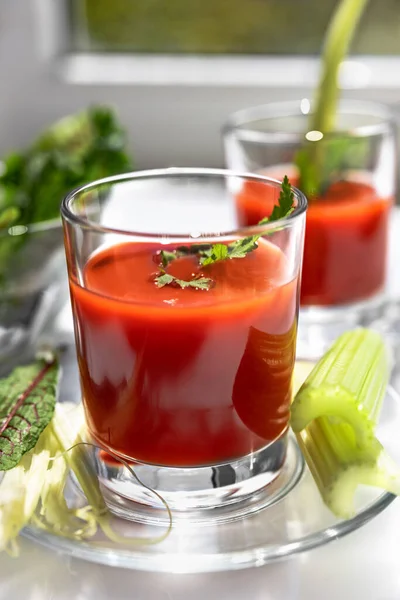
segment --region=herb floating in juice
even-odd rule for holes
[[[166,285],[175,285],[183,289],[190,288],[205,290],[209,290],[215,283],[212,278],[205,277],[201,274],[197,274],[190,280],[183,280],[172,275],[165,270],[172,262],[180,258],[195,256],[198,261],[198,267],[206,267],[220,261],[231,259],[240,259],[245,257],[251,252],[257,249],[259,239],[266,233],[262,233],[240,239],[228,244],[217,243],[213,245],[207,244],[198,244],[191,246],[183,246],[173,250],[164,250],[160,252],[160,272],[155,279],[156,286],[160,288]],[[286,174],[281,185],[281,189],[277,204],[273,208],[271,215],[262,219],[258,224],[260,226],[286,218],[294,211],[294,195],[288,178]]]
[[[341,154],[346,155],[348,151],[348,145],[353,141],[344,139],[340,145],[325,146],[323,136],[335,129],[336,116],[339,93],[338,79],[340,66],[346,55],[360,19],[369,0],[341,0],[332,18],[326,35],[322,58],[322,70],[315,97],[315,103],[310,118],[307,137],[309,141],[305,143],[304,148],[298,153],[296,162],[299,170],[299,187],[309,199],[319,195],[329,186],[329,179],[334,169],[342,164]]]
[[[156,277],[156,285],[160,288],[166,285],[176,285],[182,289],[189,288],[209,290],[213,283],[213,280],[209,278],[200,277],[187,281],[177,278],[165,272],[161,272],[161,274]]]

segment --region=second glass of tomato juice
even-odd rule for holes
[[[96,453],[100,479],[108,506],[122,516],[133,519],[139,510],[150,512],[160,507],[159,499],[132,477],[128,469],[110,457],[120,457],[132,464],[143,483],[163,495],[171,509],[185,513],[218,507],[219,511],[248,502],[255,492],[266,491],[270,482],[284,475],[292,375],[295,357],[301,262],[302,258],[306,202],[304,195],[293,188],[293,209],[279,220],[243,226],[235,198],[245,184],[270,188],[264,214],[267,218],[283,194],[280,182],[259,176],[239,175],[229,171],[200,169],[170,169],[133,173],[94,182],[70,194],[63,202],[62,213],[82,396],[88,427],[93,441],[105,451]]]
[[[368,325],[376,319],[384,307],[388,245],[389,219],[396,192],[397,139],[392,111],[384,106],[363,102],[345,100],[339,103],[334,131],[327,133],[309,130],[313,107],[306,98],[301,101],[270,104],[242,110],[231,116],[224,128],[226,161],[229,168],[255,172],[279,178],[284,174],[288,175],[293,183],[302,188],[301,174],[318,185],[316,193],[307,192],[309,203],[307,219],[302,278],[300,321],[298,351],[301,357],[316,357],[323,353],[336,337],[345,330],[360,325]],[[249,213],[252,221],[262,214],[265,201],[250,183],[238,199],[244,213]],[[313,158],[307,162],[308,170],[304,168],[305,159],[309,156]]]

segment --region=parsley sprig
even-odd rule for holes
[[[237,258],[243,258],[258,247],[258,240],[265,232],[250,236],[235,241],[230,244],[226,245],[220,243],[213,245],[210,249],[203,252],[199,262],[203,267],[221,260]],[[281,190],[277,205],[274,205],[271,215],[262,219],[257,225],[262,225],[280,220],[290,215],[294,209],[294,196],[291,185],[287,176],[285,176],[281,186]]]
[[[188,281],[177,278],[165,271],[170,263],[179,258],[190,255],[197,255],[200,267],[206,267],[217,262],[229,259],[240,259],[245,257],[258,247],[258,239],[266,234],[264,232],[251,236],[245,237],[228,244],[217,243],[213,245],[207,244],[198,244],[191,246],[182,246],[172,251],[168,250],[164,250],[160,252],[160,272],[155,279],[155,284],[160,288],[169,285],[173,285],[183,288],[192,288],[204,290],[209,290],[215,282],[211,278],[207,278],[199,275]],[[257,225],[262,225],[280,220],[289,216],[294,211],[294,196],[291,185],[287,176],[285,176],[281,185],[281,189],[277,205],[274,205],[271,215],[262,219]]]
[[[162,270],[155,280],[157,287],[161,288],[167,285],[174,285],[180,287],[181,289],[190,288],[205,290],[209,290],[212,286],[214,282],[211,278],[197,277],[189,281],[186,281],[175,277]]]

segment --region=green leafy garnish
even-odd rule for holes
[[[58,218],[61,199],[70,191],[76,187],[99,178],[124,172],[132,169],[131,161],[126,151],[126,136],[113,111],[109,107],[95,106],[82,112],[68,116],[57,122],[42,135],[26,150],[19,153],[14,152],[5,157],[0,182],[0,230],[7,230],[10,226],[31,224]],[[10,261],[28,238],[29,234],[18,236],[5,236],[0,241],[0,275],[9,270],[13,271],[14,265]]]
[[[214,245],[208,250],[202,253],[200,257],[200,264],[204,266],[211,264],[219,260],[223,260],[229,257],[229,250],[227,245],[218,243]]]
[[[199,261],[203,267],[221,260],[239,258],[243,258],[258,247],[258,239],[266,234],[262,233],[237,240],[228,245],[220,244],[216,244],[211,247]],[[274,206],[270,216],[262,219],[257,225],[263,225],[280,220],[289,216],[294,211],[294,196],[291,185],[286,174],[281,185],[281,189],[277,205]]]
[[[308,131],[316,131],[325,134],[334,131],[339,93],[339,72],[340,66],[346,55],[360,19],[369,0],[341,0],[338,5],[331,19],[325,38],[322,56],[322,69],[315,96],[314,109],[310,115]],[[305,142],[303,149],[297,155],[296,162],[299,172],[299,188],[309,197],[319,195],[322,191],[322,187],[330,187],[327,181],[331,174],[326,174],[327,167],[335,163],[334,150],[323,138],[321,140]]]
[[[166,285],[177,285],[183,289],[190,287],[198,289],[209,290],[214,283],[211,278],[197,277],[189,281],[185,281],[177,278],[165,272],[165,268],[173,261],[184,256],[192,255],[196,255],[199,261],[200,266],[205,267],[211,264],[228,259],[238,259],[243,258],[258,247],[258,240],[266,233],[262,233],[253,236],[249,236],[235,241],[229,244],[224,244],[218,243],[211,246],[207,244],[198,244],[191,246],[182,246],[173,251],[161,250],[160,255],[162,268],[160,273],[155,280],[157,287],[163,287]],[[280,220],[289,216],[294,211],[294,196],[291,185],[287,176],[285,175],[281,187],[278,204],[274,206],[270,216],[262,219],[257,225],[262,225]]]
[[[194,280],[187,281],[177,278],[163,271],[160,275],[155,278],[155,280],[157,287],[161,288],[167,285],[173,284],[178,286],[182,289],[189,288],[204,290],[209,290],[213,284],[213,280],[210,278],[199,277],[192,279]]]
[[[294,196],[291,184],[287,176],[285,175],[282,182],[280,194],[278,200],[278,204],[274,206],[272,212],[270,216],[262,220],[259,224],[263,224],[276,221],[287,217],[293,212],[294,208]]]
[[[13,224],[26,225],[59,217],[59,206],[64,195],[75,187],[102,177],[127,171],[131,168],[131,161],[126,152],[126,137],[113,112],[109,107],[95,106],[87,110],[64,118],[56,123],[34,142],[32,146],[24,152],[10,154],[4,160],[4,171],[0,178],[0,215],[9,207],[17,208],[19,212]]]
[[[23,455],[34,447],[40,435],[52,418],[54,410],[59,372],[59,367],[56,359],[52,359],[49,363],[40,359],[31,365],[15,368],[7,378],[0,380],[0,471],[10,470],[19,463]]]
[[[168,266],[170,262],[171,262],[176,259],[177,255],[176,251],[174,252],[165,250],[161,250],[160,254],[162,265],[164,268]]]

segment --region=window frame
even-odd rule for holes
[[[0,94],[0,156],[29,144],[44,128],[63,116],[94,103],[101,103],[114,106],[127,132],[136,169],[172,166],[193,167],[224,167],[221,129],[228,116],[237,110],[265,103],[310,97],[316,78],[319,64],[317,59],[310,57],[294,58],[232,57],[166,57],[123,55],[86,55],[70,53],[66,23],[68,0],[32,0],[0,3],[0,80],[5,82],[4,94]],[[387,68],[384,74],[381,60],[372,57],[373,72],[381,76],[344,90],[343,97],[392,103],[400,101],[400,57],[394,61],[384,58]],[[350,73],[359,68],[359,62],[350,59]]]
[[[42,48],[55,73],[67,83],[78,85],[151,85],[204,86],[223,87],[227,86],[279,88],[312,88],[317,80],[320,61],[318,57],[307,55],[289,55],[284,57],[251,55],[196,55],[89,52],[73,52],[69,50],[70,35],[65,26],[69,19],[68,0],[35,0],[38,7],[40,38],[42,42]],[[341,89],[400,89],[400,56],[387,55],[383,56],[361,55],[352,55],[342,64]]]

